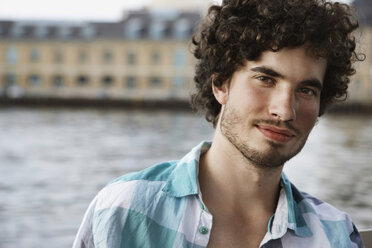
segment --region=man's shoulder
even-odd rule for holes
[[[314,230],[314,228],[322,228],[330,239],[337,237],[339,239],[350,236],[354,233],[358,233],[352,220],[349,214],[339,209],[331,204],[321,200],[305,192],[301,192],[302,200],[299,204],[302,214],[311,229]]]
[[[146,181],[166,181],[177,165],[179,161],[180,160],[176,160],[172,161],[169,161],[156,164],[140,171],[128,173],[121,176],[109,183],[106,187],[109,187],[113,185],[132,181],[139,181],[137,180]]]
[[[303,201],[304,205],[308,205],[312,210],[314,210],[304,215],[307,215],[306,220],[310,226],[309,226],[314,232],[314,228],[321,228],[324,230],[329,242],[334,245],[331,247],[345,247],[341,244],[346,244],[350,242],[357,247],[364,247],[363,242],[360,235],[358,230],[352,220],[349,214],[324,201],[320,200],[317,198],[305,192],[301,192],[303,197]]]
[[[162,189],[178,163],[178,161],[169,161],[167,162],[159,163],[143,170],[126,174],[114,180],[108,184],[98,193],[97,197],[97,204],[102,206],[97,207],[99,208],[115,207],[114,206],[130,204],[131,201],[134,195],[139,195],[140,193],[144,197],[154,197],[154,195],[159,193]]]
[[[315,214],[319,217],[320,220],[325,221],[350,221],[350,219],[349,215],[345,212],[332,205],[331,204],[319,199],[314,196],[310,194],[305,192],[301,192],[302,197],[303,195],[303,200],[306,204],[310,205],[313,212]]]
[[[283,174],[282,177],[282,183],[286,197],[279,198],[285,200],[281,202],[284,210],[285,211],[279,212],[278,220],[284,221],[275,223],[280,227],[288,216],[288,225],[287,227],[293,230],[295,235],[289,235],[286,240],[286,242],[305,242],[309,245],[305,247],[320,247],[319,244],[329,244],[331,245],[326,247],[364,247],[358,231],[348,214],[326,202],[319,199],[307,193],[300,191],[289,181],[287,177]],[[288,214],[280,215],[283,212]],[[297,238],[301,236],[301,240]]]
[[[324,201],[319,199],[311,194],[298,190],[293,184],[288,181],[288,179],[283,179],[286,180],[287,187],[291,189],[290,190],[291,194],[297,210],[297,214],[311,214],[317,216],[320,220],[324,220],[335,221],[345,220],[349,221],[350,219],[347,213]]]
[[[350,217],[347,213],[328,203],[308,193],[298,190],[293,184],[286,181],[287,186],[291,189],[286,192],[292,195],[288,197],[293,199],[292,205],[290,207],[290,212],[294,214],[293,219],[295,220],[296,224],[301,226],[300,222],[305,221],[307,226],[311,229],[316,228],[315,226],[325,229],[331,233],[338,230],[334,230],[341,227],[344,231],[350,234],[354,229],[352,221]]]

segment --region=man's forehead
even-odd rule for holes
[[[284,48],[278,51],[273,51],[269,50],[262,52],[260,56],[255,60],[246,60],[243,67],[240,69],[244,70],[253,71],[264,73],[272,76],[283,77],[291,76],[299,78],[301,77],[304,78],[309,77],[316,78],[322,82],[326,71],[327,64],[327,60],[323,57],[317,57],[312,55],[307,52],[306,47],[302,47],[288,48]],[[252,68],[256,68],[256,70],[252,70]]]
[[[310,60],[317,63],[322,64],[327,63],[327,58],[323,53],[317,52],[316,52],[308,45],[301,45],[303,46],[291,47],[285,47],[279,50],[271,50],[271,49],[263,51],[254,59],[253,60],[247,59],[243,62],[245,66],[248,63],[259,63],[266,60],[266,62],[269,57],[273,60],[286,58],[301,57],[304,59]]]

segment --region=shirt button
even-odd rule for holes
[[[200,202],[200,206],[202,210],[205,210],[204,204]]]
[[[199,229],[199,232],[204,235],[208,233],[208,231],[209,231],[207,227],[203,226],[202,225]]]

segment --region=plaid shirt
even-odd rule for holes
[[[73,245],[74,248],[117,248],[121,247],[134,248],[206,247],[208,243],[212,226],[212,216],[203,203],[198,184],[198,162],[200,155],[209,149],[211,143],[205,142],[197,146],[181,160],[162,163],[149,168],[142,171],[125,175],[112,182],[99,192],[90,205],[85,215]],[[364,247],[359,233],[348,215],[338,210],[332,206],[296,189],[282,173],[281,184],[282,188],[275,214],[271,218],[268,224],[268,230],[260,245],[261,248],[275,247],[330,248]]]

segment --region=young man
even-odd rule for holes
[[[193,39],[195,47],[194,53],[198,61],[195,78],[197,91],[192,98],[193,106],[206,113],[207,120],[211,121],[216,129],[212,143],[204,142],[195,148],[181,160],[162,163],[140,172],[123,176],[107,186],[97,195],[89,207],[74,243],[74,247],[257,247],[363,247],[361,238],[349,216],[330,205],[298,190],[282,173],[284,163],[301,150],[318,118],[332,101],[345,95],[350,76],[355,72],[350,62],[363,59],[355,53],[355,41],[351,33],[359,26],[353,20],[347,5],[319,0],[226,0],[219,6],[212,6],[200,31]]]

